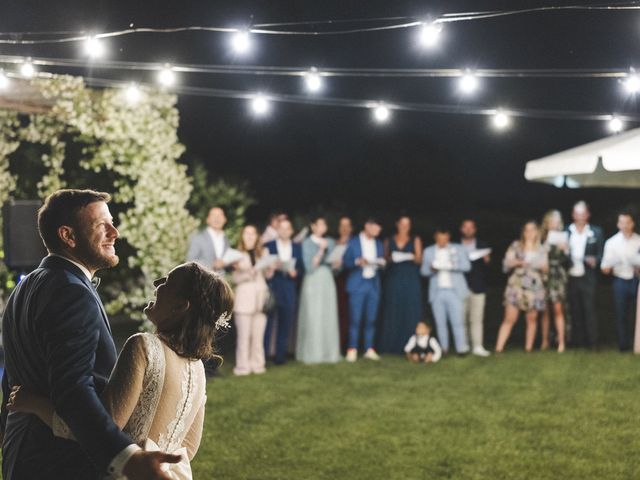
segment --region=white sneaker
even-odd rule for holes
[[[357,358],[357,349],[348,349],[347,352],[346,357],[346,361],[351,363],[356,362]]]
[[[474,355],[482,357],[486,357],[490,356],[490,352],[485,349],[485,348],[481,346],[478,346],[474,348],[472,352],[473,354]]]
[[[367,350],[363,357],[366,359],[377,361],[381,360],[380,359],[380,357],[374,349],[371,348]]]

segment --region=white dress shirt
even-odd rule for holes
[[[627,239],[620,231],[606,241],[604,248],[604,253],[601,265],[602,269],[609,268],[613,268],[613,275],[619,278],[627,280],[633,279],[635,275],[634,267],[640,266],[640,235],[634,233]]]
[[[404,350],[406,353],[410,353],[416,345],[422,349],[426,349],[431,346],[433,353],[432,360],[434,363],[441,359],[442,354],[442,350],[437,340],[433,336],[429,335],[418,335],[414,334],[409,340],[406,345]]]
[[[134,453],[142,449],[136,444],[131,444],[118,453],[111,462],[108,467],[108,473],[110,477],[116,479],[123,478],[123,472],[124,468]],[[55,254],[51,254],[48,256],[62,258],[76,266],[85,274],[91,282],[92,276],[88,269],[83,265],[62,255]]]
[[[218,231],[211,229],[213,228],[208,227],[207,230],[210,236],[213,243],[215,255],[215,259],[222,259],[224,254],[225,246],[225,235],[223,231]]]
[[[375,263],[377,259],[377,250],[376,243],[374,238],[370,238],[362,232],[359,236],[361,247],[362,253],[362,257],[366,260],[369,265],[363,266],[363,278],[370,279],[375,277],[376,270]]]
[[[279,259],[282,262],[287,262],[292,259],[293,254],[292,251],[292,241],[285,241],[278,238],[276,241]]]
[[[580,277],[584,276],[585,272],[584,260],[587,241],[589,237],[593,236],[593,232],[588,224],[584,227],[582,232],[578,232],[578,231],[574,224],[571,224],[569,228],[571,233],[569,241],[570,253],[571,253],[572,265],[569,271],[569,275],[573,277]]]
[[[449,249],[449,246],[441,247],[436,246],[433,266],[438,270],[437,275],[438,288],[453,288],[450,271],[452,267],[452,261]]]

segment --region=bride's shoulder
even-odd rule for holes
[[[157,348],[161,344],[158,338],[155,334],[144,332],[133,334],[128,338],[123,347],[121,355],[142,355],[147,356],[149,352]]]

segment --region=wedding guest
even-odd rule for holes
[[[450,230],[440,226],[436,231],[434,236],[435,244],[428,247],[424,250],[421,271],[422,275],[429,278],[429,298],[436,324],[438,338],[444,352],[447,353],[449,349],[449,338],[448,323],[451,327],[457,354],[463,355],[469,353],[469,348],[464,327],[464,302],[469,292],[464,275],[471,267],[469,259],[465,249],[460,244],[450,243]]]
[[[270,269],[263,272],[255,267],[257,263],[267,252],[262,246],[256,225],[246,225],[241,232],[238,249],[243,254],[243,258],[234,264],[232,279],[235,289],[234,319],[237,337],[235,375],[261,374],[265,372],[264,334],[267,320],[264,311],[265,304],[269,293],[265,275],[270,278],[274,272]]]
[[[348,339],[349,325],[349,297],[346,288],[346,282],[349,271],[343,268],[343,261],[341,260],[338,264],[334,265],[334,270],[338,271],[336,278],[338,305],[339,324],[341,351],[345,351]],[[336,241],[336,246],[347,246],[350,239],[352,238],[353,228],[351,219],[347,216],[343,216],[339,219],[338,230],[338,238]]]
[[[420,321],[415,328],[415,333],[411,336],[404,349],[408,360],[413,363],[423,362],[427,364],[430,363],[435,363],[439,361],[442,355],[442,350],[436,338],[430,334],[430,328],[426,322]]]
[[[288,220],[288,217],[286,213],[279,211],[270,213],[268,224],[262,234],[261,239],[261,243],[265,245],[270,242],[276,240],[278,237],[278,229],[280,222],[284,220]]]
[[[276,301],[275,311],[269,315],[265,335],[265,352],[269,352],[272,337],[275,328],[275,364],[280,365],[286,363],[286,355],[290,336],[295,320],[297,305],[297,285],[304,271],[301,246],[292,242],[293,227],[289,219],[281,219],[278,224],[278,238],[265,245],[270,254],[278,256],[275,273],[269,282]]]
[[[481,257],[471,261],[471,269],[464,274],[470,292],[465,301],[465,320],[464,324],[471,347],[471,352],[475,355],[483,357],[489,356],[489,352],[483,346],[484,321],[487,284],[487,267],[490,262],[490,252]],[[477,228],[475,220],[469,218],[462,221],[460,228],[461,243],[468,255],[481,250],[488,250],[488,246],[484,241],[477,239]]]
[[[504,296],[504,318],[499,330],[496,345],[496,352],[502,352],[514,326],[518,319],[520,312],[525,312],[526,320],[526,334],[525,349],[528,353],[532,350],[537,328],[537,318],[539,313],[545,309],[545,289],[543,279],[543,275],[548,269],[547,253],[540,239],[540,231],[535,221],[529,221],[523,226],[520,239],[513,242],[507,250],[503,263],[503,271],[510,274]]]
[[[412,222],[408,216],[401,216],[396,222],[396,234],[385,241],[385,255],[388,267],[385,272],[385,278],[383,284],[382,307],[382,331],[380,337],[380,351],[391,353],[402,353],[405,345],[406,339],[411,335],[422,316],[422,299],[419,266],[422,261],[422,243],[419,237],[412,235],[411,230]]]
[[[227,221],[224,210],[219,207],[214,207],[210,209],[206,222],[208,226],[191,237],[187,256],[187,261],[196,261],[206,268],[216,271],[218,273],[224,273],[225,265],[223,257],[229,246],[229,241],[224,231],[224,227]]]
[[[542,222],[541,239],[547,251],[549,271],[543,276],[546,292],[546,303],[542,317],[542,332],[541,350],[549,349],[550,309],[553,313],[557,338],[557,352],[562,353],[565,349],[565,323],[564,306],[566,302],[566,294],[568,278],[567,266],[569,265],[569,246],[563,235],[568,239],[565,232],[561,213],[557,210],[551,210],[545,214]],[[560,238],[559,242],[555,237]]]
[[[348,346],[346,358],[347,362],[355,362],[357,358],[361,327],[364,318],[364,358],[372,360],[379,360],[380,358],[373,346],[375,334],[375,323],[378,312],[380,297],[380,270],[385,264],[383,243],[377,238],[381,231],[381,226],[375,218],[371,217],[365,223],[364,228],[360,234],[349,241],[344,257],[344,266],[349,272],[347,283],[347,291],[349,295],[350,315],[350,328]]]
[[[598,341],[598,322],[595,302],[597,282],[597,273],[603,252],[604,238],[601,228],[589,223],[590,214],[589,207],[583,200],[574,205],[572,213],[573,222],[568,229],[571,264],[569,271],[569,300],[571,312],[573,343],[578,346],[596,349]]]
[[[335,245],[334,241],[326,236],[328,228],[325,217],[318,216],[314,219],[310,227],[311,235],[304,240],[302,246],[302,251],[305,273],[301,291],[298,321],[296,352],[296,359],[304,363],[334,363],[340,360],[339,332],[336,287],[331,266],[328,262],[328,258]]]
[[[618,340],[618,345],[621,352],[631,350],[634,325],[629,318],[635,310],[636,306],[638,289],[638,267],[640,267],[640,235],[634,232],[635,224],[632,215],[628,212],[623,212],[618,215],[617,227],[619,231],[605,242],[601,268],[604,274],[614,276],[612,282]]]

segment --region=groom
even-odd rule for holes
[[[5,371],[2,381],[3,397],[6,401],[13,386],[18,385],[51,399],[58,415],[68,424],[77,442],[54,437],[51,430],[35,416],[17,412],[9,413],[3,404],[0,426],[3,436],[3,478],[9,480],[50,478],[79,479],[98,479],[109,473],[114,479],[124,474],[129,479],[169,479],[161,468],[161,462],[176,463],[179,457],[158,452],[144,452],[119,430],[100,401],[99,396],[109,377],[117,356],[107,317],[91,279],[97,270],[114,267],[119,260],[114,247],[118,234],[107,205],[110,199],[109,194],[86,190],[60,190],[49,196],[38,212],[38,226],[41,237],[49,253],[38,268],[21,281],[9,298],[2,320],[2,330],[5,353]]]

